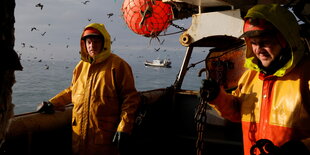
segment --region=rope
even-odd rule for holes
[[[152,7],[151,5],[151,8],[148,2],[144,3],[147,5],[145,11],[140,10],[140,13],[142,17],[141,22],[140,20],[139,24],[140,29],[144,23],[145,20],[150,17],[150,16],[153,12]],[[146,16],[147,15],[149,16]]]

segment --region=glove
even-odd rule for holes
[[[122,132],[116,132],[113,139],[113,143],[115,143],[117,145],[120,155],[129,154],[129,151],[128,151],[130,147],[129,146],[130,142],[129,144],[130,135],[128,133]]]
[[[294,140],[290,140],[292,141],[289,141],[284,144],[280,147],[280,155],[309,155],[310,153],[310,152],[306,146],[300,141]]]
[[[261,155],[281,155],[279,151],[280,151],[279,147],[275,146],[272,141],[271,141],[267,139],[261,139],[257,141],[256,141],[254,145],[251,147],[250,152],[251,155],[256,155],[258,150],[259,150],[260,154]]]
[[[55,112],[53,104],[50,102],[43,101],[43,102],[38,105],[36,111],[42,113],[49,114],[53,114]]]
[[[203,79],[202,82],[202,87],[200,89],[200,97],[204,100],[208,102],[214,100],[218,95],[220,90],[220,86],[219,85],[215,80],[209,79]]]
[[[261,153],[261,154],[276,155],[309,155],[310,153],[310,152],[306,146],[300,141],[292,140],[287,142],[280,147],[275,146],[270,140],[266,139],[260,139],[252,146],[250,151],[251,155],[255,155],[255,149],[259,149]]]

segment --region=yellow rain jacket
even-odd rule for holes
[[[292,56],[290,60],[281,68],[272,75],[268,76],[262,73],[257,63],[257,59],[252,52],[251,46],[247,44],[246,59],[245,67],[250,68],[243,75],[239,81],[238,87],[231,95],[226,93],[222,87],[218,97],[210,103],[219,111],[222,116],[232,121],[242,122],[244,149],[244,154],[249,155],[251,146],[259,139],[270,139],[276,146],[280,146],[291,140],[300,140],[310,149],[310,69],[309,71],[310,61],[309,56],[304,55],[305,48],[299,34],[299,28],[294,16],[290,12],[278,5],[271,4],[269,5],[258,5],[249,10],[245,18],[249,17],[254,18],[261,18],[266,20],[273,24],[282,34],[289,44]]]
[[[81,60],[74,69],[73,74],[72,83],[70,87],[64,90],[50,100],[56,108],[58,106],[63,106],[70,103],[74,105],[72,113],[72,148],[74,154],[102,154],[111,155],[118,154],[117,147],[111,142],[116,131],[120,132],[131,133],[133,126],[136,111],[140,102],[140,97],[135,87],[133,74],[130,66],[122,59],[116,55],[111,53],[111,45],[110,36],[103,24],[94,23],[86,26],[84,30],[88,27],[92,27],[100,31],[104,38],[104,47],[99,55],[93,59],[87,53],[84,40],[81,39]]]

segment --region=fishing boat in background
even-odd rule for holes
[[[170,59],[162,59],[164,60],[160,59],[154,59],[156,60],[148,61],[147,60],[144,62],[145,66],[162,67],[170,68],[171,67],[171,63]]]

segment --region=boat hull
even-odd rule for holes
[[[171,61],[168,59],[161,60],[157,59],[153,60],[152,62],[146,61],[145,60],[145,64],[144,62],[145,66],[159,67],[163,67],[170,68],[171,66]]]
[[[9,129],[6,135],[6,139],[0,150],[0,154],[11,154],[9,155],[24,154],[32,155],[41,154],[49,155],[62,154],[71,154],[71,120],[72,106],[68,106],[64,112],[57,112],[53,114],[41,114],[36,112],[23,114],[14,116],[10,121],[11,121]]]
[[[161,64],[157,65],[149,63],[147,63],[146,61],[145,66],[158,67],[172,68],[171,67],[170,63],[169,65],[163,65]]]
[[[197,92],[189,91],[182,91],[174,93],[171,89],[158,89],[144,92],[141,92],[143,104],[139,112],[145,115],[135,125],[131,138],[130,154],[142,155],[175,154],[180,154],[193,155],[197,153],[195,147],[197,136],[194,117],[195,108],[199,101],[197,97]],[[54,114],[46,114],[32,113],[15,116],[11,121],[11,125],[8,132],[6,141],[1,149],[1,153],[12,154],[71,154],[71,113],[72,107],[67,107],[66,112],[57,112]],[[209,111],[208,115],[207,130],[205,140],[207,144],[207,152],[221,154],[227,153],[242,154],[242,145],[240,124],[231,123],[220,117],[213,111]]]

